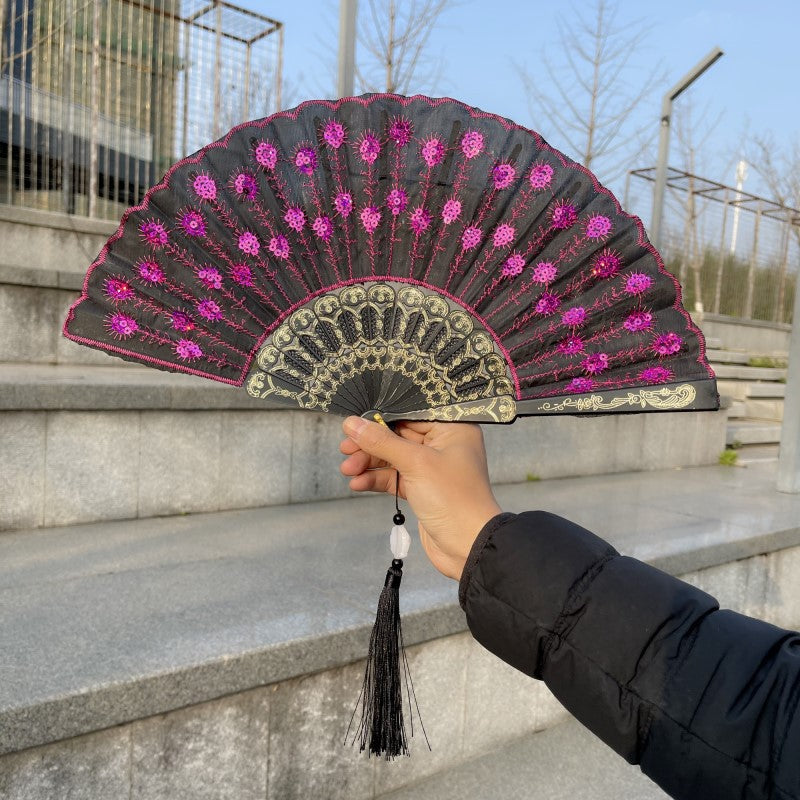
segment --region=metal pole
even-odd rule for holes
[[[339,97],[348,97],[353,95],[354,91],[356,20],[357,0],[340,0],[340,16],[337,93]]]
[[[63,100],[66,113],[65,117],[61,122],[62,132],[62,184],[63,212],[67,214],[74,213],[72,176],[73,160],[73,117],[73,18],[74,12],[72,0],[66,0],[65,9],[64,36],[64,53],[62,67],[64,76],[63,89]]]
[[[212,124],[213,132],[213,138],[217,139],[220,135],[221,89],[221,59],[222,37],[222,9],[221,0],[214,0],[216,6],[214,80],[213,89],[214,93],[213,106],[213,120]]]
[[[798,271],[798,278],[795,284],[795,292],[792,330],[789,349],[787,382],[785,388],[785,399],[778,467],[777,487],[778,491],[790,493],[800,493],[800,271]]]
[[[704,59],[700,62],[664,95],[662,102],[658,158],[654,191],[653,211],[650,232],[650,237],[656,249],[660,249],[662,241],[662,221],[665,190],[666,186],[669,149],[669,142],[672,107],[674,100],[722,56],[724,52],[718,47],[714,47]]]
[[[94,0],[93,5],[92,30],[92,55],[90,100],[91,118],[90,139],[88,217],[95,217],[97,213],[98,175],[99,96],[100,42],[100,0]]]
[[[760,223],[762,212],[761,202],[759,202],[755,219],[752,248],[748,270],[746,299],[744,312],[743,316],[747,319],[753,319],[754,303],[754,294],[756,274],[756,267],[758,254],[759,234]]]
[[[730,248],[730,255],[735,257],[741,208],[739,204],[742,198],[741,192],[743,188],[743,184],[747,176],[747,162],[740,160],[737,165],[736,178],[737,182],[736,189],[736,194],[734,204],[733,225],[732,230]]]
[[[275,110],[276,112],[281,110],[283,105],[282,96],[283,65],[284,49],[284,25],[281,23],[279,30],[279,47],[277,69],[276,79]]]
[[[249,99],[250,89],[251,51],[251,44],[249,41],[246,46],[246,53],[244,79],[242,111],[241,120],[249,120]]]

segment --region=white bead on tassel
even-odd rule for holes
[[[390,549],[395,559],[406,559],[410,548],[411,538],[404,524],[395,524],[392,528],[390,534]]]

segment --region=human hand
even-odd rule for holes
[[[343,429],[347,437],[340,445],[341,452],[347,456],[340,468],[344,475],[350,476],[350,488],[355,491],[395,492],[396,470],[400,472],[399,494],[409,501],[418,519],[422,546],[434,566],[446,576],[459,580],[474,540],[485,524],[501,511],[491,491],[481,428],[473,423],[402,422],[392,429],[356,416],[344,420]]]

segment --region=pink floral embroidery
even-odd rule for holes
[[[560,200],[554,206],[551,213],[551,224],[554,229],[561,230],[571,227],[577,221],[577,211],[574,205],[565,200]]]
[[[152,246],[156,247],[165,246],[168,242],[168,235],[163,224],[154,220],[149,220],[139,224],[139,229],[142,236],[145,241]]]
[[[139,276],[144,282],[156,284],[163,282],[165,278],[164,272],[156,261],[144,260],[138,263],[136,268]]]
[[[463,135],[461,141],[461,149],[467,159],[471,159],[477,157],[484,149],[484,135],[478,131],[470,130]]]
[[[582,352],[584,348],[584,343],[580,336],[573,335],[560,342],[557,349],[562,353],[566,355],[573,355]]]
[[[511,243],[514,239],[516,232],[514,227],[508,224],[502,224],[498,226],[493,235],[493,243],[496,248],[503,247]]]
[[[513,182],[516,175],[516,170],[510,163],[503,163],[494,167],[492,173],[494,188],[498,190],[508,188]]]
[[[339,193],[334,200],[334,206],[337,212],[343,217],[348,217],[353,209],[353,201],[351,195],[348,193]]]
[[[185,332],[193,329],[194,325],[193,321],[189,314],[179,310],[171,312],[170,317],[171,324],[174,329],[181,332]]]
[[[553,167],[548,164],[535,164],[530,172],[529,181],[532,187],[539,190],[549,187],[554,173]]]
[[[544,292],[538,299],[534,307],[536,312],[545,316],[549,316],[557,311],[560,305],[560,300],[558,296],[548,292]]]
[[[133,297],[135,293],[133,289],[128,283],[121,279],[117,278],[107,278],[104,286],[105,294],[114,302],[120,302],[125,301]]]
[[[572,327],[579,326],[585,323],[587,319],[587,313],[584,307],[578,306],[569,309],[564,313],[563,313],[561,318],[564,325]]]
[[[243,199],[250,200],[254,199],[258,192],[258,184],[256,178],[250,173],[242,171],[236,174],[233,182],[234,190],[239,197]]]
[[[639,379],[647,383],[652,384],[665,383],[670,381],[674,378],[673,373],[670,369],[660,366],[654,366],[642,370],[639,374]]]
[[[461,213],[462,205],[460,201],[451,199],[445,203],[442,212],[442,218],[445,224],[450,224],[458,219]]]
[[[203,356],[203,352],[199,345],[192,341],[187,339],[180,339],[175,346],[175,351],[178,357],[184,361],[192,361]]]
[[[592,259],[591,266],[592,274],[597,277],[604,278],[609,278],[616,274],[622,264],[619,254],[612,250],[604,249]]]
[[[567,391],[575,393],[584,393],[592,391],[595,385],[593,379],[581,377],[576,377],[566,387]]]
[[[242,286],[250,287],[254,285],[253,277],[251,268],[246,264],[238,263],[231,266],[231,276],[236,283]]]
[[[285,259],[289,258],[290,250],[289,243],[286,237],[282,235],[279,235],[271,238],[268,247],[269,251],[278,258]]]
[[[587,356],[581,363],[581,365],[586,372],[592,375],[597,374],[607,369],[609,365],[609,358],[607,354],[603,353],[595,353]]]
[[[388,134],[398,147],[403,147],[408,144],[412,137],[413,129],[411,121],[404,117],[394,117],[389,125]]]
[[[377,207],[369,206],[362,209],[359,216],[364,229],[370,234],[374,232],[380,221],[380,211]]]
[[[438,137],[432,136],[423,142],[420,151],[422,157],[428,167],[432,168],[437,165],[443,160],[445,153],[445,147],[442,141]]]
[[[210,321],[219,321],[223,317],[221,308],[216,302],[210,299],[206,299],[197,304],[197,308],[199,315]]]
[[[421,234],[424,230],[428,228],[431,222],[432,218],[430,213],[422,207],[417,207],[412,213],[409,222],[411,227],[417,235]]]
[[[255,256],[258,254],[260,248],[260,244],[256,236],[250,232],[244,232],[238,236],[238,248],[243,252]]]
[[[334,149],[339,149],[345,141],[345,130],[342,124],[335,120],[329,120],[326,124],[324,129],[323,138],[328,145]]]
[[[680,351],[683,339],[677,334],[673,332],[668,332],[657,336],[653,343],[653,350],[660,355],[671,355]]]
[[[255,145],[254,154],[257,163],[268,170],[272,170],[276,167],[278,154],[276,147],[270,142],[261,140]]]
[[[524,257],[517,253],[513,253],[504,263],[502,270],[502,275],[505,277],[514,277],[518,275],[523,271],[525,264]]]
[[[206,289],[214,289],[218,290],[222,288],[222,275],[218,270],[212,267],[206,266],[198,270],[198,279],[202,282]]]
[[[333,227],[331,220],[328,216],[317,216],[312,223],[312,228],[316,235],[325,241],[329,241],[332,235]]]
[[[388,193],[386,203],[393,215],[400,215],[405,209],[408,202],[408,198],[405,191],[398,189],[394,189]]]
[[[648,329],[652,326],[652,313],[640,311],[632,313],[627,317],[623,323],[623,327],[630,332],[636,332]]]
[[[586,237],[589,239],[600,239],[605,237],[611,232],[612,226],[611,220],[606,216],[595,214],[590,217],[586,224]]]
[[[557,269],[555,265],[550,262],[541,262],[534,267],[532,275],[534,282],[547,285],[553,282],[557,276]]]
[[[642,273],[634,272],[627,277],[625,285],[625,291],[632,295],[638,295],[644,293],[652,285],[652,278],[646,274]]]
[[[362,134],[358,145],[359,153],[363,161],[369,164],[373,164],[377,159],[380,153],[380,142],[375,134],[367,131]]]
[[[300,147],[297,151],[294,158],[294,164],[298,172],[304,175],[311,175],[317,166],[317,156],[315,150],[310,147]]]
[[[217,187],[215,182],[208,174],[202,173],[195,177],[192,184],[194,191],[200,199],[210,201],[215,200],[217,195]]]
[[[135,319],[127,315],[119,313],[115,313],[106,317],[105,322],[106,327],[111,335],[115,338],[120,339],[126,339],[138,332],[139,326]]]
[[[465,229],[462,235],[462,249],[471,249],[475,247],[480,243],[481,237],[481,232],[479,228],[472,226]]]
[[[200,213],[194,210],[187,210],[180,215],[179,222],[186,235],[194,237],[201,237],[206,235],[206,224],[204,218]]]
[[[305,224],[306,220],[305,215],[302,209],[298,207],[291,207],[286,212],[284,216],[284,220],[289,227],[296,231],[301,231]]]

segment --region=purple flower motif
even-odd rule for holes
[[[289,258],[290,250],[289,243],[286,237],[282,235],[279,235],[271,238],[268,247],[269,251],[278,258],[285,259]]]
[[[612,250],[605,248],[593,258],[591,264],[591,271],[594,276],[602,278],[608,278],[615,275],[622,265],[622,261],[618,253]]]
[[[217,187],[215,182],[208,174],[202,173],[196,176],[192,183],[194,191],[199,198],[203,200],[212,201],[216,199],[217,193]]]
[[[301,231],[305,224],[306,220],[305,215],[302,209],[298,207],[291,207],[286,212],[284,216],[284,220],[289,227],[296,231]]]
[[[234,281],[241,286],[250,287],[254,285],[253,277],[251,268],[247,264],[241,263],[236,263],[231,268],[231,275]]]
[[[245,253],[254,256],[258,255],[260,244],[257,237],[252,232],[244,232],[238,236],[238,248]]]
[[[411,214],[409,223],[414,232],[418,235],[428,228],[431,222],[432,218],[430,213],[422,207],[417,207]]]
[[[665,383],[670,381],[674,378],[673,373],[670,369],[660,366],[654,366],[642,370],[639,374],[639,379],[647,383],[652,384]]]
[[[174,329],[181,332],[185,332],[194,329],[194,324],[192,319],[188,313],[178,310],[171,312],[170,317],[171,324]]]
[[[652,326],[652,315],[648,312],[638,311],[630,314],[623,323],[623,327],[630,332],[636,332],[648,329]]]
[[[165,246],[168,242],[168,234],[163,224],[154,220],[143,221],[139,226],[139,230],[144,240],[150,245],[156,247]]]
[[[661,356],[672,355],[680,351],[682,344],[682,338],[677,334],[673,332],[668,332],[657,336],[652,345],[654,351]]]
[[[372,234],[377,227],[380,221],[380,211],[377,207],[371,206],[367,206],[361,210],[359,217],[363,226],[367,233]]]
[[[557,311],[560,305],[560,300],[558,296],[552,293],[544,292],[538,299],[534,306],[536,312],[545,316],[549,316]]]
[[[107,278],[104,286],[105,294],[114,302],[120,302],[125,301],[133,297],[135,293],[133,289],[128,283],[121,279],[117,278]]]
[[[493,235],[493,243],[495,248],[503,247],[513,242],[516,232],[513,226],[504,223],[497,227]]]
[[[478,131],[470,130],[463,135],[461,141],[461,149],[467,159],[471,159],[477,157],[484,149],[484,135]]]
[[[502,268],[502,277],[514,277],[520,274],[524,270],[525,262],[524,257],[517,253],[513,253],[505,262]]]
[[[165,276],[163,271],[157,262],[150,260],[142,260],[136,265],[137,272],[141,280],[148,283],[157,284],[165,281]]]
[[[338,121],[331,119],[326,123],[323,134],[323,138],[328,145],[334,149],[339,149],[345,141],[345,130],[343,125]]]
[[[502,163],[494,167],[492,173],[494,188],[498,190],[508,188],[513,182],[516,175],[516,170],[510,163]]]
[[[121,339],[125,339],[135,334],[139,328],[139,326],[135,319],[127,315],[119,313],[115,313],[107,316],[105,320],[105,324],[110,333],[114,338]]]
[[[268,170],[273,170],[277,165],[278,152],[275,146],[271,142],[263,141],[256,143],[254,150],[254,157],[259,165]]]
[[[462,205],[460,201],[451,199],[445,203],[442,212],[442,218],[445,224],[449,224],[457,220],[461,213],[462,209]]]
[[[541,262],[533,268],[533,281],[545,285],[549,285],[557,277],[557,269],[555,265],[550,262]]]
[[[400,215],[405,209],[408,202],[408,198],[405,191],[398,189],[394,189],[388,193],[386,203],[393,215]]]
[[[378,137],[372,132],[366,131],[361,135],[358,145],[359,153],[363,161],[369,164],[373,164],[377,159],[380,153],[380,143]]]
[[[587,318],[587,313],[584,307],[578,306],[570,309],[563,313],[561,318],[563,325],[573,327],[579,326],[585,323]]]
[[[612,226],[611,220],[608,217],[598,214],[590,216],[586,224],[586,237],[589,239],[600,239],[605,237],[611,232]]]
[[[310,147],[300,147],[296,152],[294,158],[294,165],[298,172],[304,175],[311,175],[317,166],[317,156],[315,150]]]
[[[535,164],[531,170],[529,177],[529,181],[532,187],[539,190],[544,189],[550,186],[554,172],[553,167],[548,164],[543,164]]]
[[[347,218],[353,209],[353,203],[352,196],[348,193],[339,193],[334,200],[334,206],[337,212],[343,217]]]
[[[437,165],[443,160],[445,153],[445,147],[443,142],[438,137],[430,136],[422,143],[420,150],[420,154],[429,169]]]
[[[184,361],[192,361],[203,356],[203,352],[199,345],[192,341],[187,339],[180,339],[175,346],[175,351],[178,357]]]
[[[565,200],[560,200],[554,206],[551,213],[551,224],[554,229],[561,230],[571,227],[577,221],[577,211],[574,205]]]
[[[206,236],[206,224],[202,215],[198,212],[194,210],[187,210],[179,215],[179,223],[184,232],[187,236],[198,237]]]
[[[479,228],[472,226],[465,229],[462,235],[462,249],[471,249],[475,247],[480,243],[481,237],[481,232]]]
[[[609,356],[604,353],[594,353],[587,356],[581,363],[581,365],[587,374],[594,375],[600,373],[607,369],[609,365]]]
[[[581,377],[576,377],[566,387],[567,391],[574,393],[584,393],[592,391],[595,385],[593,379]]]
[[[312,223],[312,228],[317,236],[327,242],[332,237],[333,227],[332,222],[328,216],[317,216]]]
[[[233,181],[234,191],[238,194],[241,199],[251,200],[255,198],[258,192],[258,184],[255,176],[248,172],[243,171],[236,174]]]
[[[222,287],[222,274],[216,269],[209,266],[203,266],[198,272],[198,279],[202,282],[206,289],[213,289],[220,290]]]
[[[198,303],[197,306],[198,313],[204,318],[210,321],[219,321],[223,317],[221,308],[216,302],[210,299],[205,299]]]
[[[571,355],[583,352],[584,348],[584,343],[580,336],[572,335],[563,340],[558,346],[557,349],[562,353],[566,355]]]
[[[627,277],[625,285],[625,291],[632,295],[639,295],[645,292],[652,284],[652,278],[646,274],[642,273],[634,272]]]
[[[393,140],[398,147],[403,147],[408,144],[412,137],[413,129],[411,121],[407,118],[399,116],[392,119],[389,125],[388,132],[389,138]]]

